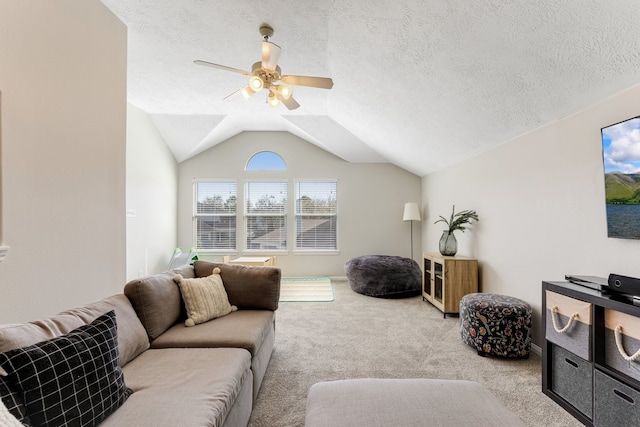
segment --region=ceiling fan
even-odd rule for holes
[[[260,33],[263,37],[262,48],[262,59],[252,65],[251,72],[227,66],[195,59],[194,64],[207,66],[242,74],[250,77],[248,85],[224,98],[226,99],[240,91],[246,99],[263,89],[267,89],[267,103],[273,107],[277,107],[281,102],[290,110],[298,108],[299,104],[292,96],[292,90],[291,85],[305,86],[326,89],[330,89],[334,86],[331,78],[293,75],[282,75],[280,68],[277,64],[282,50],[279,46],[269,41],[274,32],[273,28],[267,24],[263,24],[260,28]]]

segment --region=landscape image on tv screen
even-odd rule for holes
[[[640,239],[640,117],[635,117],[601,129],[604,167],[607,224],[608,236],[614,238]]]

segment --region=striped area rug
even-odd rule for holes
[[[279,301],[284,302],[318,302],[333,301],[334,297],[332,285],[329,277],[296,277],[292,278],[281,278],[280,298]]]

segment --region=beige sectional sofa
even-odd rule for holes
[[[42,341],[63,338],[82,325],[93,324],[95,319],[113,310],[117,329],[117,370],[121,368],[128,395],[120,406],[100,421],[103,426],[246,426],[268,365],[275,342],[275,312],[278,307],[281,272],[276,267],[252,267],[197,261],[193,265],[126,283],[123,293],[34,322],[0,326],[0,352],[4,353],[17,348],[28,348]],[[186,314],[180,290],[174,279],[176,273],[186,278],[210,276],[216,266],[219,270],[230,303],[239,309],[224,316],[190,327],[183,325]],[[0,379],[11,388],[11,365],[0,358]],[[4,404],[9,407],[9,399],[2,395]]]

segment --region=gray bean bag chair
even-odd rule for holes
[[[411,259],[398,256],[378,255],[369,255],[349,259],[345,264],[345,271],[352,290],[363,295],[384,298],[404,298],[421,294],[421,287],[422,275],[420,267],[417,262]]]

